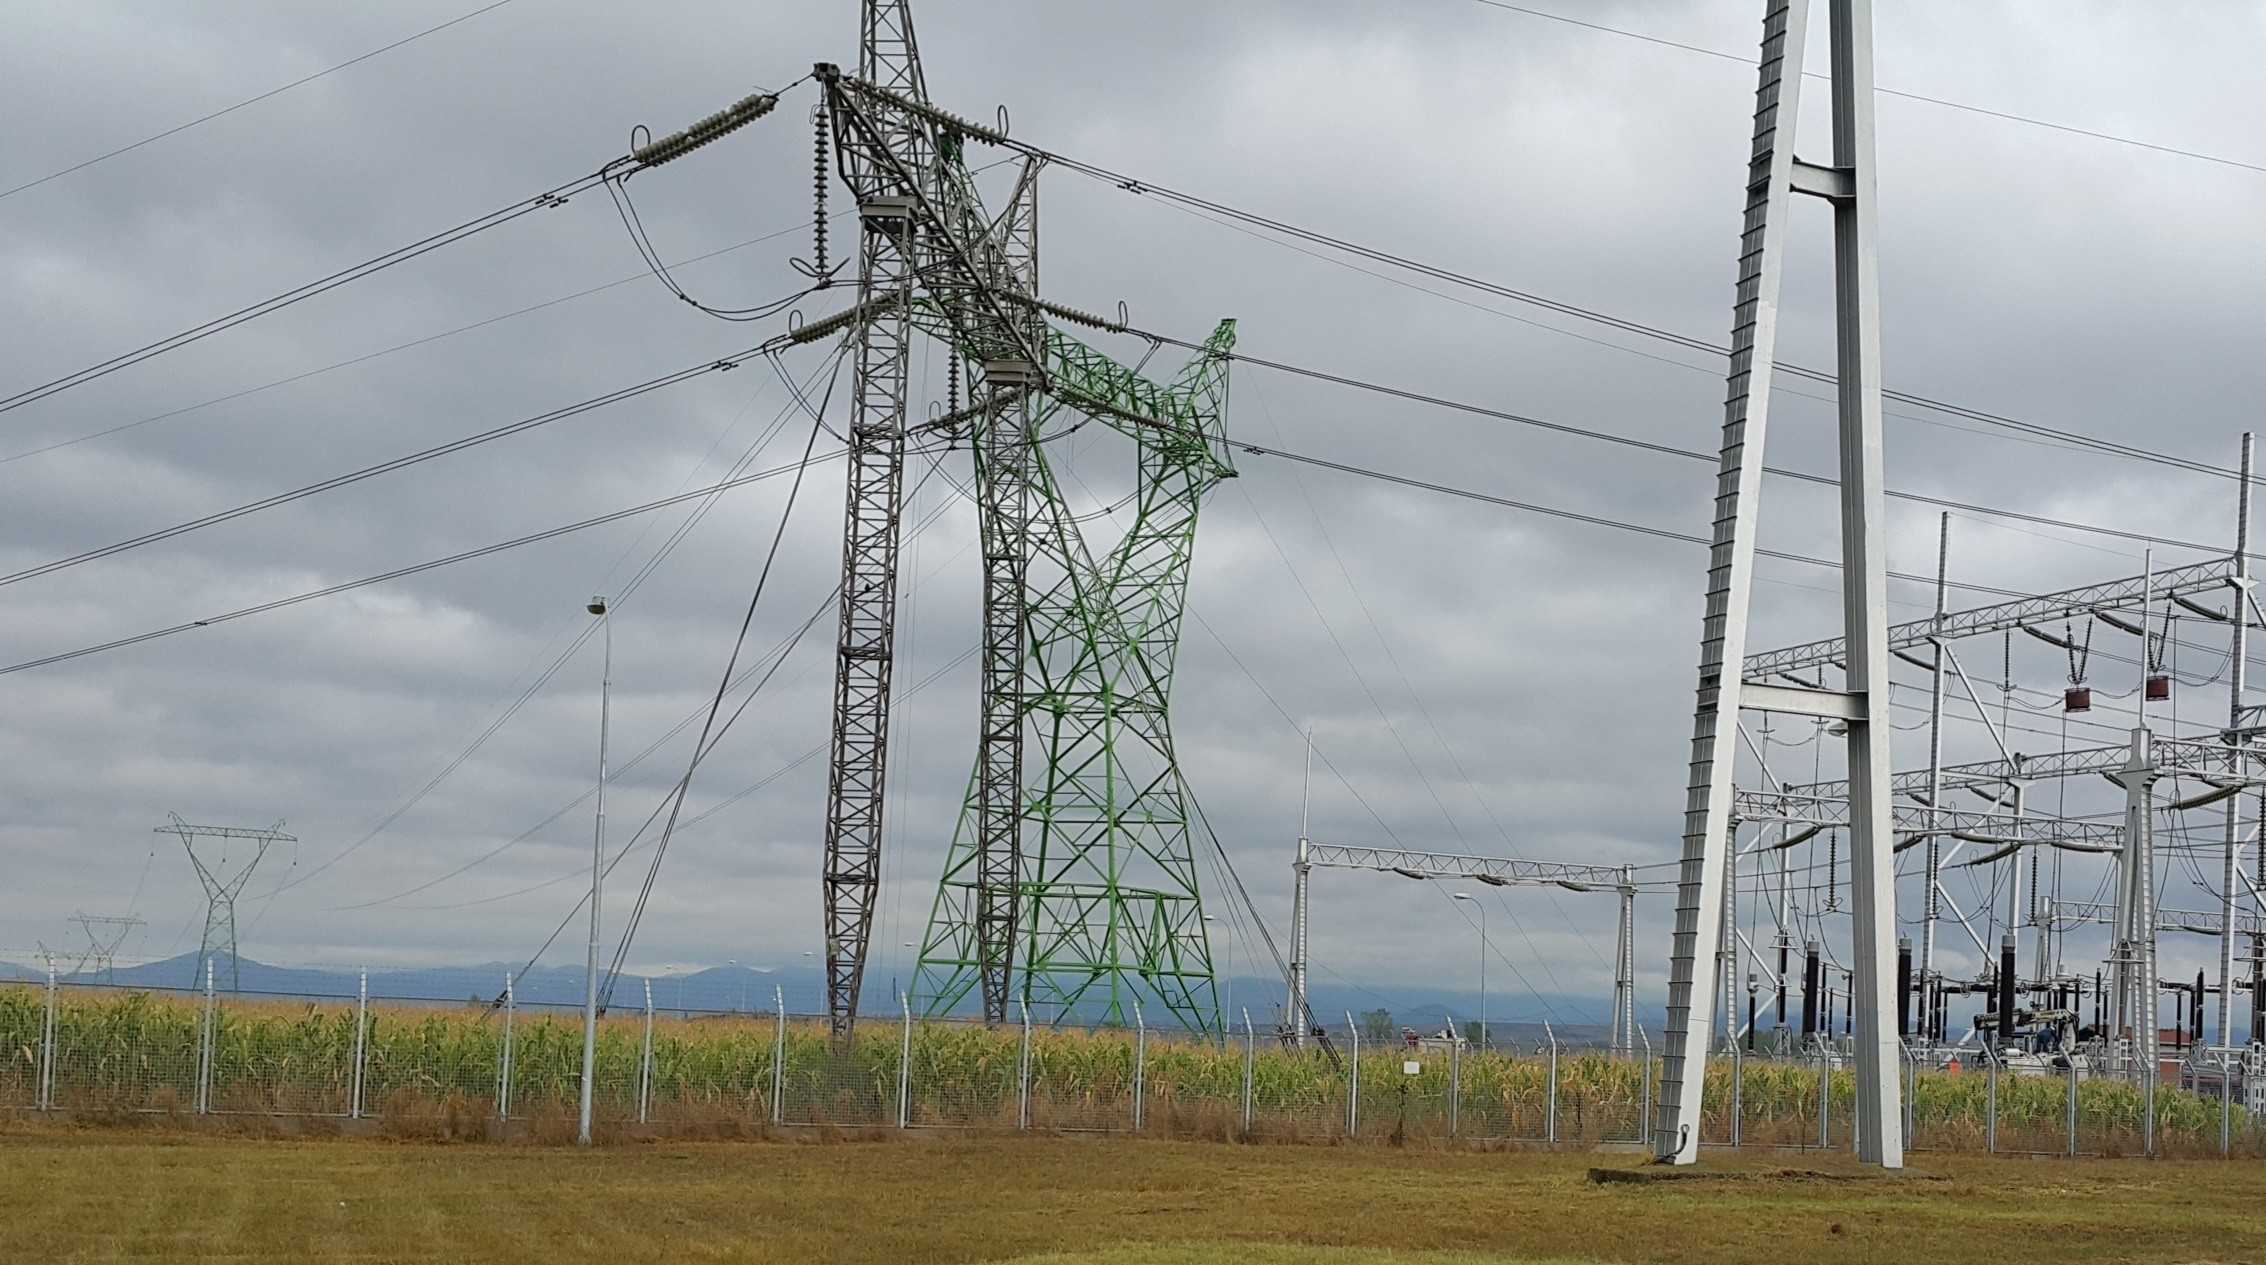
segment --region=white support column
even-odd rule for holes
[[[1308,991],[1308,896],[1312,867],[1310,859],[1311,843],[1302,830],[1294,866],[1294,900],[1292,912],[1290,974],[1286,1022],[1293,1030],[1295,1048],[1302,1052],[1308,1048],[1311,1035],[1310,1003]]]
[[[1849,727],[1852,924],[1852,994],[1857,1080],[1856,1128],[1861,1161],[1895,1169],[1904,1163],[1896,1037],[1888,1017],[1894,1013],[1896,904],[1891,803],[1889,643],[1887,629],[1885,490],[1880,354],[1871,0],[1831,0],[1834,167],[1847,176],[1847,196],[1833,198],[1835,220],[1844,598],[1849,692],[1864,702],[1865,717]]]
[[[2124,1070],[2151,1086],[2157,1074],[2157,1042],[2156,909],[2152,828],[2154,785],[2159,778],[2150,731],[2144,727],[2131,731],[2131,747],[2126,766],[2109,776],[2126,790],[2125,845],[2120,864],[2112,990],[2111,1037],[2120,1039],[2129,1034],[2130,1065]]]
[[[2254,436],[2248,432],[2242,436],[2239,465],[2240,481],[2231,601],[2230,662],[2230,745],[2237,747],[2233,771],[2238,778],[2248,773],[2248,761],[2238,752],[2245,742],[2236,734],[2243,726],[2248,624],[2247,594],[2250,583],[2248,557]],[[2234,953],[2238,875],[2241,850],[2241,793],[2227,797],[2224,845],[2216,1032],[2220,1049],[2233,1049]]]
[[[1634,1026],[1634,912],[1636,892],[1632,867],[1622,867],[1622,885],[1618,891],[1619,915],[1615,967],[1613,1030],[1611,1039],[1612,1051],[1616,1056],[1627,1057],[1633,1054],[1635,1045]]]

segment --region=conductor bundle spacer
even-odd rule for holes
[[[631,154],[641,167],[649,168],[663,164],[711,142],[769,113],[777,105],[778,97],[776,93],[759,93],[749,96],[677,133],[635,149]]]

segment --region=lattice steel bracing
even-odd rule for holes
[[[1830,166],[1800,162],[1793,153],[1811,0],[1768,0],[1765,13],[1713,527],[1667,1012],[1667,1043],[1653,1140],[1661,1160],[1688,1164],[1699,1157],[1703,1077],[1718,986],[1733,808],[1733,750],[1727,746],[1742,706],[1835,717],[1847,723],[1858,1100],[1856,1128],[1861,1158],[1892,1167],[1903,1163],[1893,1010],[1895,894],[1891,852],[1887,704],[1889,641],[1886,617],[1872,107],[1870,0],[1829,0],[1833,155]],[[1823,198],[1834,208],[1845,689],[1799,690],[1742,681],[1789,206],[1796,191]]]
[[[191,986],[203,982],[206,964],[213,962],[217,952],[225,951],[229,960],[229,989],[237,992],[240,982],[235,903],[254,871],[273,845],[280,842],[296,843],[296,838],[282,832],[283,821],[264,829],[198,825],[184,821],[178,814],[168,813],[169,822],[153,831],[179,836],[208,899],[208,906],[198,960],[198,974]],[[233,863],[225,850],[232,844],[240,849]],[[211,841],[201,853],[198,840]],[[250,849],[248,858],[241,849]]]
[[[885,788],[904,457],[915,226],[908,200],[896,195],[888,161],[925,166],[934,150],[927,130],[902,124],[882,130],[874,147],[842,148],[841,172],[857,198],[860,223],[858,297],[868,315],[853,330],[853,368],[844,550],[823,874],[829,1020],[837,1033],[846,1035],[854,1025],[879,881]],[[907,5],[865,0],[861,36],[861,75],[917,95],[923,84]]]
[[[1186,802],[1164,715],[1197,508],[1206,490],[1230,473],[1222,430],[1229,323],[1170,387],[1149,381],[1049,325],[1037,296],[1037,162],[1026,162],[1002,215],[987,212],[962,153],[969,141],[1004,144],[1004,135],[937,109],[926,101],[904,4],[868,5],[865,75],[817,67],[842,174],[858,197],[875,265],[848,322],[860,326],[860,407],[892,410],[872,442],[890,444],[889,497],[868,502],[875,548],[860,554],[861,504],[854,482],[844,593],[845,631],[828,867],[829,957],[835,968],[834,1018],[847,1027],[868,940],[878,847],[896,519],[904,430],[903,339],[908,330],[941,340],[970,371],[970,405],[935,425],[965,429],[974,451],[985,582],[981,721],[975,772],[915,984],[929,1010],[951,1009],[974,992],[994,1020],[1020,1001],[1041,1017],[1123,1018],[1142,996],[1197,1027],[1218,1023]],[[1135,525],[1103,556],[1089,548],[1049,469],[1041,434],[1077,416],[1100,420],[1140,447]],[[871,638],[852,643],[852,595],[869,602]],[[901,50],[901,69],[874,51],[876,43]],[[857,583],[861,557],[876,587]]]
[[[916,988],[930,1013],[948,1012],[981,986],[988,1012],[1002,1015],[1010,999],[1048,1021],[1128,1022],[1135,1000],[1204,1031],[1220,1023],[1188,807],[1169,727],[1169,695],[1199,508],[1206,491],[1231,472],[1222,435],[1230,326],[1225,324],[1167,391],[1145,400],[1150,423],[1096,410],[1140,446],[1133,523],[1106,553],[1091,549],[1057,485],[1044,444],[1021,442],[1001,424],[1017,415],[1003,413],[978,434],[979,481],[994,484],[1023,477],[1031,511],[1019,714],[1029,749],[1021,818],[1012,846],[995,843],[987,833],[981,768],[932,912]],[[1055,392],[1034,413],[1038,429],[1076,410],[1070,402],[1125,398],[1130,374],[1051,331],[1048,381]],[[1019,855],[1011,997],[993,992],[1000,980],[979,934],[988,895],[985,856],[1010,847]]]

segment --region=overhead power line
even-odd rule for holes
[[[1729,349],[1710,341],[1518,289],[1313,230],[1140,179],[1049,149],[1012,138],[1001,132],[865,83],[850,85],[973,137],[1113,185],[1136,195],[1149,196],[1355,257],[1620,331],[1718,357],[1728,357]],[[2122,457],[2230,479],[2240,478],[2239,471],[1900,391],[1883,390],[1886,399],[2014,432]],[[1780,371],[1823,384],[1837,385],[1836,374],[1778,361]]]
[[[1,199],[39,186],[204,124],[371,59],[510,4],[514,0],[496,0],[482,7],[259,94],[118,148],[0,192]]]
[[[1426,405],[1649,452],[1718,465],[1720,455],[1529,416],[1295,364],[1232,351],[1218,354],[1232,361]],[[2214,554],[2228,553],[2226,546],[2204,544],[1888,488],[1885,496],[1928,506],[2155,545],[2169,545]],[[1823,486],[1839,486],[1838,478],[1766,465],[1767,474]],[[1200,344],[1127,326],[1106,327],[1186,350],[1203,350]]]
[[[82,648],[0,667],[2,676],[140,644],[170,636],[291,607],[311,601],[488,556],[655,511],[802,469],[804,464],[799,462],[752,473],[636,506],[473,549],[279,599]],[[828,461],[842,454],[839,449],[813,457],[814,462]]]
[[[712,373],[727,371],[766,349],[756,347],[511,423],[288,491],[36,566],[0,576],[0,586],[17,583],[243,517],[557,422]]]
[[[769,113],[776,105],[777,93],[756,93],[678,133],[653,141],[585,176],[357,264],[75,372],[0,399],[0,413],[8,412],[188,345],[541,210],[562,205],[581,192],[676,159]]]
[[[1908,100],[2174,156],[2189,158],[2248,171],[2266,173],[2266,166],[2199,151],[2170,146],[1932,96],[1875,86],[1875,94]],[[1750,69],[1756,64],[1754,57],[1673,40],[1495,0],[1475,0],[1485,6],[1729,61]],[[1817,72],[1805,72],[1807,78],[1828,79]]]
[[[1652,537],[1703,546],[1711,543],[1705,536],[1517,500],[1280,449],[1236,442],[1236,449],[1253,455],[1277,458],[1404,487]],[[1843,565],[1839,561],[1780,551],[1757,548],[1757,556],[1838,570]],[[1951,587],[2010,598],[2031,596],[2018,591],[1954,581]],[[1934,585],[1935,577],[1889,571],[1890,578]]]

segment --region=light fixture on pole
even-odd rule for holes
[[[1472,903],[1480,915],[1481,949],[1479,963],[1480,1031],[1480,1045],[1483,1050],[1490,1045],[1486,998],[1486,962],[1489,949],[1486,926],[1485,906],[1470,893],[1455,892],[1452,899]]]
[[[594,596],[586,606],[587,611],[601,620],[604,642],[601,694],[601,723],[592,872],[589,896],[589,931],[586,970],[586,994],[580,1092],[578,1144],[588,1146],[592,1140],[592,1112],[598,1000],[598,964],[601,927],[601,900],[605,831],[604,795],[607,772],[607,747],[610,713],[611,627],[604,617],[609,612],[606,597]]]

